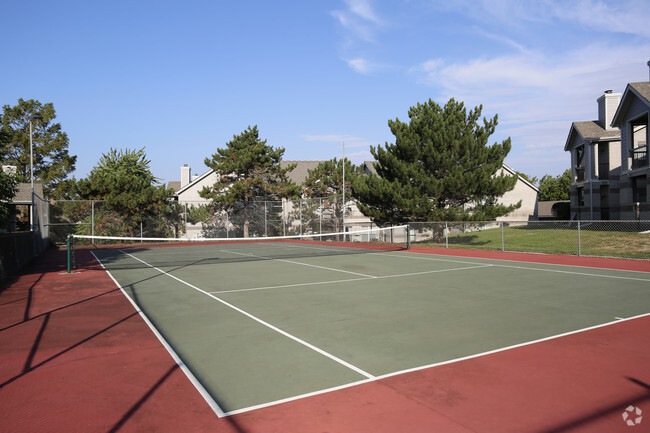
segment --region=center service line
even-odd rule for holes
[[[226,306],[273,330],[326,357],[356,372],[369,379],[373,379],[376,377],[369,373],[321,349],[283,330],[225,301],[214,295],[199,288],[152,265],[122,250],[119,250],[124,254],[169,277],[174,279],[187,286],[216,300]]]

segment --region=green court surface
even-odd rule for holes
[[[200,245],[192,247],[109,249],[93,252],[186,367],[186,372],[219,414],[231,414],[432,365],[505,348],[650,313],[650,274],[638,272],[423,254],[401,251],[377,251],[316,245],[267,243],[247,244]]]

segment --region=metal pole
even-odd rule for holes
[[[342,144],[342,158],[343,158],[342,162],[343,166],[342,173],[342,222],[343,230],[341,230],[345,233],[345,215],[346,211],[345,192],[345,146],[343,141]],[[343,235],[343,239],[345,242],[345,234]]]
[[[30,124],[29,122],[30,130],[30,170],[31,192],[31,196],[30,219],[30,230],[33,231],[34,229],[34,186],[33,163],[33,129],[32,131],[33,116],[30,116]]]
[[[303,228],[302,209],[302,198],[299,202],[299,219],[300,217],[299,226],[299,234],[302,235],[303,233]]]
[[[505,251],[504,236],[504,224],[505,223],[501,222],[501,232],[502,248],[502,252]]]
[[[72,262],[71,258],[72,246],[72,236],[68,233],[67,240],[67,274],[71,273]]]
[[[95,217],[94,212],[95,211],[94,206],[95,201],[93,200],[91,200],[91,237],[92,237],[91,241],[93,245],[95,243],[94,238],[95,235],[94,230],[94,221]]]
[[[448,242],[448,235],[449,231],[448,228],[448,224],[449,223],[445,222],[445,232],[444,230],[445,238],[445,244],[447,249],[449,247]]]
[[[581,227],[580,220],[577,221],[578,237],[578,255],[581,256]]]

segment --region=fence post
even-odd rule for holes
[[[581,227],[580,220],[577,221],[578,235],[578,256],[581,256]]]
[[[445,240],[446,248],[449,248],[448,243],[448,235],[449,233],[448,224],[449,223],[445,222],[445,231],[444,229]]]
[[[94,220],[95,218],[95,210],[94,203],[95,205],[95,200],[91,200],[91,230],[92,242],[94,245],[95,241],[94,238],[95,234],[95,230],[94,228],[95,224]]]
[[[504,223],[502,220],[501,225],[501,238],[502,247],[501,249],[503,253],[505,250],[504,233]]]

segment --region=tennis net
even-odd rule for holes
[[[230,238],[167,238],[70,235],[68,239],[68,272],[77,267],[77,250],[82,249],[95,251],[95,256],[100,255],[104,257],[103,264],[109,263],[113,268],[135,267],[142,266],[140,262],[132,260],[120,260],[124,252],[133,254],[140,253],[147,254],[147,266],[176,266],[222,264],[245,261],[281,259],[351,254],[362,254],[367,252],[404,250],[409,248],[409,240],[408,225],[334,233],[268,237]]]

